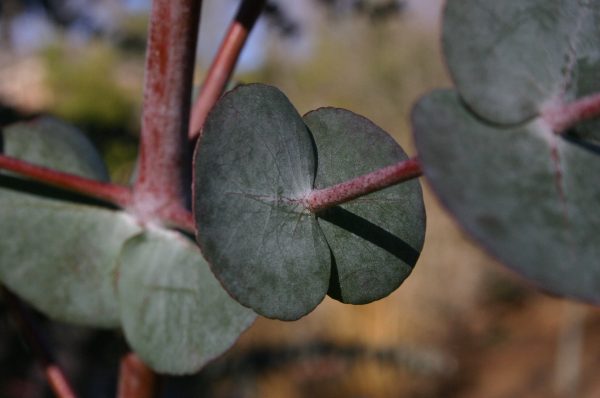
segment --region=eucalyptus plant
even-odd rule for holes
[[[11,291],[53,319],[96,327],[120,328],[135,353],[157,373],[191,374],[229,348],[258,315],[285,320],[296,320],[313,310],[326,295],[347,304],[364,304],[383,298],[399,287],[416,265],[425,238],[425,211],[418,177],[423,173],[441,199],[465,230],[498,258],[546,290],[590,301],[600,301],[600,185],[595,182],[600,171],[600,134],[596,117],[600,112],[600,2],[580,0],[448,0],[444,10],[442,43],[455,89],[433,91],[418,102],[412,114],[418,158],[409,158],[387,133],[367,119],[345,109],[321,108],[301,116],[285,95],[275,87],[259,84],[243,85],[221,96],[245,40],[265,2],[244,0],[204,84],[190,120],[190,95],[200,0],[154,0],[150,24],[143,115],[137,176],[130,187],[111,184],[100,155],[80,132],[58,120],[46,119],[10,126],[2,131],[0,191],[0,279]]]

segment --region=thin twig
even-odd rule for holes
[[[30,347],[41,363],[48,382],[55,395],[59,398],[75,398],[76,396],[72,387],[65,374],[54,358],[49,348],[47,343],[35,322],[29,311],[18,297],[3,287],[2,292],[6,300],[10,312],[21,332],[27,341]]]
[[[303,201],[306,208],[311,212],[315,213],[385,188],[421,176],[422,172],[419,162],[416,158],[412,158],[353,179],[327,188],[312,191]]]
[[[157,379],[156,374],[149,368],[133,353],[129,353],[122,358],[120,368],[119,383],[118,387],[117,398],[152,398],[155,394]]]
[[[208,114],[225,89],[235,68],[240,54],[252,29],[256,22],[266,2],[265,0],[244,0],[241,5],[222,42],[217,54],[208,71],[198,97],[193,107],[190,121],[189,138],[192,141],[198,138]]]
[[[39,166],[8,156],[0,155],[0,169],[8,170],[42,184],[63,189],[107,202],[125,209],[130,207],[132,200],[132,193],[130,188],[115,184],[105,183]],[[178,203],[173,205],[155,210],[154,218],[167,226],[178,228],[189,233],[195,234],[195,226],[191,212]]]
[[[41,183],[78,193],[94,198],[102,200],[123,208],[127,207],[131,201],[131,190],[127,187],[115,184],[101,182],[87,178],[81,177],[73,174],[61,172],[41,166],[37,166],[21,160],[8,156],[0,155],[0,169],[8,170]]]
[[[565,132],[577,123],[586,120],[598,117],[600,116],[600,93],[596,93],[576,100],[570,103],[565,104],[561,103],[550,103],[542,112],[542,118],[550,125],[554,132],[559,134]]]

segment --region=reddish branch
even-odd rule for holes
[[[121,362],[117,398],[152,398],[155,394],[157,375],[149,368],[132,352],[122,358]]]
[[[305,207],[310,211],[315,213],[385,188],[420,176],[422,173],[420,165],[417,159],[413,158],[378,170],[373,172],[327,188],[312,191],[304,200]]]
[[[194,218],[190,211],[181,206],[172,206],[161,209],[158,209],[157,214],[158,219],[166,226],[179,229],[192,234],[196,233]]]
[[[562,133],[579,122],[600,116],[600,93],[596,93],[576,100],[568,104],[556,103],[551,104],[542,111],[542,118],[550,125],[554,132],[558,133]]]
[[[198,138],[207,116],[213,106],[223,93],[237,63],[240,54],[249,35],[265,4],[266,0],[244,0],[241,5],[222,42],[218,52],[210,67],[197,99],[193,107],[190,123],[189,135],[190,141]]]
[[[121,207],[127,207],[131,201],[131,190],[126,187],[114,184],[101,182],[68,173],[59,172],[45,167],[37,166],[21,160],[7,156],[0,155],[0,169],[8,170],[20,175],[45,184],[85,195],[105,201]]]
[[[194,64],[201,0],[155,0],[152,6],[147,54],[139,164],[139,174],[133,188],[134,212],[142,221],[154,219],[161,209],[184,207],[190,194],[191,155],[187,138],[193,69]]]
[[[0,154],[0,169],[9,170],[45,184],[69,190],[106,201],[131,211],[141,222],[156,221],[191,232],[195,231],[191,214],[186,207],[190,192],[191,155],[187,138],[192,78],[201,0],[154,0],[152,10],[147,57],[138,178],[132,189],[113,184],[100,182],[34,165]]]
[[[132,206],[132,193],[130,188],[115,184],[105,183],[39,166],[11,157],[0,154],[0,169],[8,170],[37,182],[95,198],[122,208],[128,208]],[[154,218],[171,227],[178,228],[190,233],[196,233],[192,213],[182,206],[169,206],[157,209]]]
[[[3,288],[2,291],[14,320],[31,348],[42,364],[46,378],[54,394],[59,398],[75,398],[76,395],[65,374],[55,360],[29,311],[17,297],[6,289]]]

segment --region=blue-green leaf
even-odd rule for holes
[[[425,214],[421,189],[418,181],[414,180],[379,191],[325,211],[319,214],[319,224],[323,231],[333,255],[332,277],[330,282],[329,295],[345,303],[363,304],[385,297],[395,290],[411,272],[420,254],[425,234]],[[343,109],[321,108],[306,115],[304,119],[314,137],[318,153],[318,165],[315,183],[315,189],[326,188],[409,158],[402,149],[387,133],[365,118]]]
[[[226,351],[255,319],[255,314],[232,299],[222,288],[211,272],[208,265],[195,245],[179,233],[165,230],[149,230],[127,241],[123,249],[119,262],[118,284],[122,322],[127,340],[139,356],[156,371],[172,374],[189,374],[197,371],[210,360]]]
[[[124,241],[140,230],[133,218],[124,213],[109,209],[70,201],[70,196],[58,190],[49,189],[32,182],[3,173],[0,178],[0,280],[11,290],[49,316],[55,319],[93,326],[112,327],[119,325],[119,313],[113,274],[116,258]],[[3,131],[4,153],[40,165],[90,178],[106,181],[108,177],[103,162],[96,151],[80,132],[53,119],[42,119],[33,122],[14,125]]]

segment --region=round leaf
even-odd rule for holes
[[[120,257],[118,284],[122,322],[127,340],[141,358],[158,372],[173,374],[189,374],[197,371],[205,364],[228,349],[255,318],[255,314],[234,301],[222,288],[211,272],[197,247],[179,233],[162,230],[150,230],[129,240],[125,245]]]
[[[248,85],[240,87],[225,95],[213,109],[206,123],[195,156],[194,208],[198,231],[198,242],[213,271],[225,288],[236,300],[267,317],[289,320],[297,319],[314,309],[327,293],[330,270],[329,250],[315,216],[306,211],[298,202],[311,191],[316,168],[314,147],[311,136],[297,111],[277,88],[261,85]]]
[[[330,296],[345,303],[364,304],[386,296],[396,289],[410,273],[418,258],[423,244],[425,229],[425,215],[421,189],[418,181],[414,180],[379,191],[327,210],[319,214],[319,224],[325,235],[334,259],[329,291]],[[365,118],[343,109],[321,108],[306,115],[304,119],[314,137],[318,152],[318,164],[315,188],[320,190],[406,159],[406,154],[387,133]]]
[[[596,152],[576,139],[569,140],[553,133],[543,121],[537,119],[518,127],[504,129],[484,123],[465,108],[456,94],[449,91],[437,91],[420,100],[413,113],[416,143],[425,174],[442,201],[470,234],[499,259],[543,288],[556,293],[600,303],[600,214],[597,210],[600,199],[600,185],[596,182],[600,171],[600,158]]]
[[[471,109],[484,118],[494,123],[515,124],[534,118],[547,103],[565,102],[600,89],[600,82],[597,77],[600,64],[600,47],[597,42],[600,35],[600,8],[598,3],[593,1],[556,0],[518,0],[500,1],[478,0],[447,0],[443,23],[443,47],[449,69],[458,90]]]
[[[50,189],[29,181],[3,174],[0,179],[0,278],[4,284],[24,299],[52,318],[75,323],[105,327],[119,326],[119,311],[113,281],[113,274],[116,258],[124,241],[140,230],[132,218],[123,213],[104,208],[66,201],[70,196],[58,190]],[[35,122],[15,125],[4,130],[4,153],[33,163],[90,178],[104,180],[108,178],[103,162],[93,147],[77,130],[51,119],[42,119]]]

